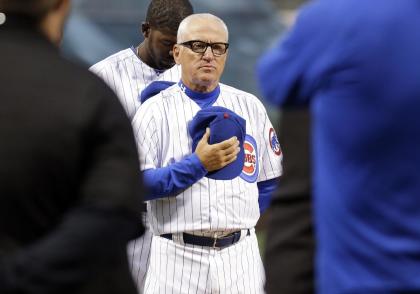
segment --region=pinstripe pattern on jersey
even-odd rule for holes
[[[149,216],[152,229],[155,235],[191,231],[222,231],[228,229],[241,229],[254,227],[259,217],[258,196],[257,183],[248,183],[239,177],[228,181],[214,180],[205,177],[179,194],[148,202]],[[174,85],[157,95],[151,98],[142,105],[133,120],[133,126],[140,153],[141,170],[163,167],[180,160],[191,153],[192,140],[187,132],[187,125],[200,109],[198,105],[181,91],[178,85]],[[228,86],[221,84],[221,93],[214,105],[221,106],[231,109],[246,120],[246,133],[252,136],[256,141],[259,152],[259,173],[257,181],[262,181],[281,176],[281,156],[275,155],[271,148],[268,138],[269,131],[272,126],[262,104],[255,96]]]
[[[90,70],[102,78],[117,95],[126,112],[131,120],[140,106],[139,96],[141,92],[146,87],[153,81],[169,81],[178,82],[180,79],[180,67],[176,66],[171,69],[164,72],[157,72],[138,58],[132,48],[129,48],[116,53],[101,61],[92,66]],[[148,222],[144,218],[144,223],[146,230],[143,236],[131,242],[128,247],[128,253],[132,274],[140,294],[143,291],[144,281],[150,258],[150,248],[152,240],[152,234],[149,228]]]
[[[156,236],[153,237],[149,271],[147,275],[144,290],[144,294],[159,293],[199,293],[247,293],[251,294],[264,293],[265,274],[259,252],[257,240],[253,229],[251,235],[246,237],[242,240],[234,245],[222,250],[214,249],[206,247],[191,245],[181,245],[170,240]]]
[[[150,260],[150,249],[153,235],[148,226],[148,221],[143,221],[146,229],[143,235],[139,238],[133,241],[129,242],[128,247],[128,254],[130,265],[131,272],[134,280],[141,294],[144,286],[145,277],[146,273]],[[145,212],[143,217],[147,217]]]
[[[153,81],[169,81],[178,82],[180,79],[180,66],[175,66],[172,68],[163,72],[157,71],[141,61],[132,48],[128,48],[110,56],[94,65],[89,69],[103,79],[114,91],[117,95],[131,120],[134,116],[141,103],[138,98],[143,89]]]

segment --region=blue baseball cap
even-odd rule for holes
[[[166,81],[155,81],[151,83],[141,92],[140,97],[140,102],[143,103],[148,99],[156,95],[167,88],[175,84],[174,82]]]
[[[199,110],[188,126],[188,131],[193,141],[192,146],[192,152],[194,152],[198,143],[203,136],[207,127],[210,127],[210,133],[209,144],[213,144],[221,142],[234,136],[236,136],[240,143],[240,150],[235,161],[218,170],[207,173],[206,177],[217,180],[230,180],[235,178],[241,174],[244,163],[244,146],[243,148],[246,132],[246,121],[236,113],[226,108],[218,106],[212,106]]]

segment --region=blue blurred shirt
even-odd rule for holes
[[[260,61],[258,73],[264,95],[270,102],[283,107],[300,105],[311,107],[313,121],[312,137],[313,149],[315,210],[318,245],[317,264],[319,293],[397,293],[420,290],[420,0],[322,0],[315,1],[302,10],[295,26],[284,40],[265,55]]]

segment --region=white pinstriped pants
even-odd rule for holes
[[[153,236],[149,269],[147,273],[144,289],[144,294],[155,293],[250,293],[264,293],[265,274],[259,251],[258,244],[254,229],[252,229],[251,234],[235,244],[222,250],[206,247],[186,244],[182,245],[161,237]]]
[[[144,234],[139,238],[129,242],[128,247],[128,255],[129,263],[132,275],[138,290],[139,294],[143,293],[144,283],[146,275],[147,270],[149,266],[150,258],[150,252],[153,234],[150,230],[148,221],[146,213],[142,213],[143,224],[145,228]]]

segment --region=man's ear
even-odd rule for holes
[[[176,64],[180,64],[180,49],[181,51],[180,45],[176,44],[175,44],[173,48],[172,53],[174,59],[176,63]]]
[[[143,22],[141,25],[141,31],[144,37],[144,38],[148,38],[150,34],[150,30],[151,28],[149,23],[147,22]]]

